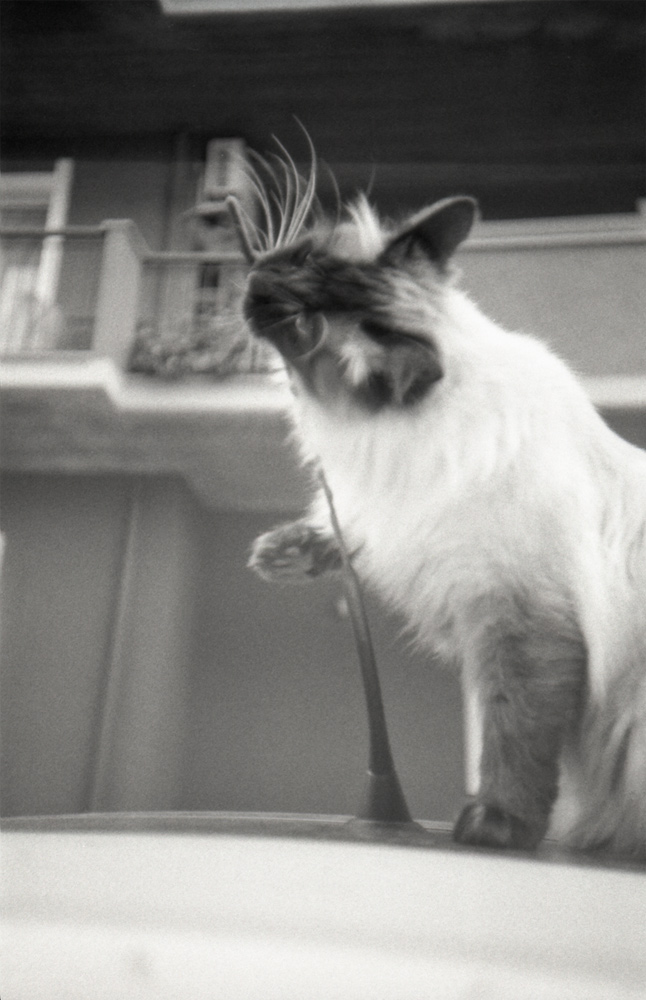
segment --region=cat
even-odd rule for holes
[[[547,834],[577,849],[599,849],[646,861],[646,453],[618,437],[600,418],[573,373],[546,345],[529,335],[507,331],[486,317],[460,288],[451,258],[470,232],[478,207],[472,198],[459,196],[436,202],[397,225],[384,223],[363,196],[348,205],[341,221],[309,223],[304,206],[312,185],[286,212],[299,222],[256,242],[243,305],[252,334],[270,343],[281,355],[293,389],[293,425],[302,457],[323,469],[357,575],[407,620],[420,646],[460,670],[463,683],[475,692],[482,725],[479,789],[454,824],[453,839],[465,845],[534,850]],[[306,516],[262,535],[254,543],[249,564],[266,581],[301,582],[341,569],[340,555],[324,497],[317,492]],[[246,244],[256,237],[246,219]]]

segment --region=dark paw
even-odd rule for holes
[[[464,808],[454,827],[453,838],[456,842],[467,845],[486,847],[496,849],[534,849],[542,837],[527,824],[498,806],[474,802]]]
[[[266,581],[284,583],[298,583],[309,580],[327,571],[340,568],[340,557],[334,541],[306,522],[294,522],[280,527],[257,538],[253,546],[248,566]]]

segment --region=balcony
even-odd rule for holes
[[[247,266],[237,253],[153,253],[131,221],[115,219],[96,227],[70,227],[56,231],[22,229],[1,231],[6,251],[2,290],[4,316],[2,341],[3,468],[16,471],[118,472],[171,472],[182,476],[209,506],[253,510],[292,509],[302,502],[303,482],[295,463],[284,447],[286,390],[269,378],[277,359],[249,338],[239,308]],[[43,271],[56,269],[56,297],[42,295]]]
[[[3,229],[2,333],[3,467],[12,471],[169,472],[182,476],[205,503],[214,508],[264,511],[297,509],[304,499],[305,482],[285,444],[286,389],[269,376],[277,359],[250,339],[239,312],[246,267],[239,253],[153,253],[130,220],[110,220],[97,227],[70,227],[58,230]],[[542,334],[582,375],[593,398],[611,424],[629,439],[646,447],[646,339],[640,331],[646,314],[644,214],[618,216],[480,224],[459,255],[464,285],[489,315],[506,325]]]

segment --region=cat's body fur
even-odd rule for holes
[[[455,825],[458,841],[496,846],[535,846],[549,828],[569,843],[646,858],[646,454],[617,437],[603,422],[566,366],[534,338],[501,330],[453,285],[447,261],[469,229],[474,206],[465,198],[435,205],[396,231],[383,230],[365,204],[355,208],[350,221],[320,237],[309,235],[292,247],[261,256],[251,272],[246,309],[252,326],[283,353],[294,385],[294,422],[303,457],[322,465],[357,574],[404,614],[425,649],[460,668],[465,683],[477,689],[484,727],[480,791]],[[305,578],[339,566],[326,504],[317,496],[307,519],[257,539],[251,565],[269,579]]]

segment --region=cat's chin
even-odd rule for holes
[[[321,406],[331,411],[353,411],[357,414],[369,415],[392,412],[411,412],[422,403],[442,376],[436,367],[420,364],[415,372],[404,372],[397,370],[378,369],[370,372],[359,381],[353,382],[332,358],[322,357],[308,366],[291,363],[288,367],[292,375],[290,382],[296,395],[314,400]]]

